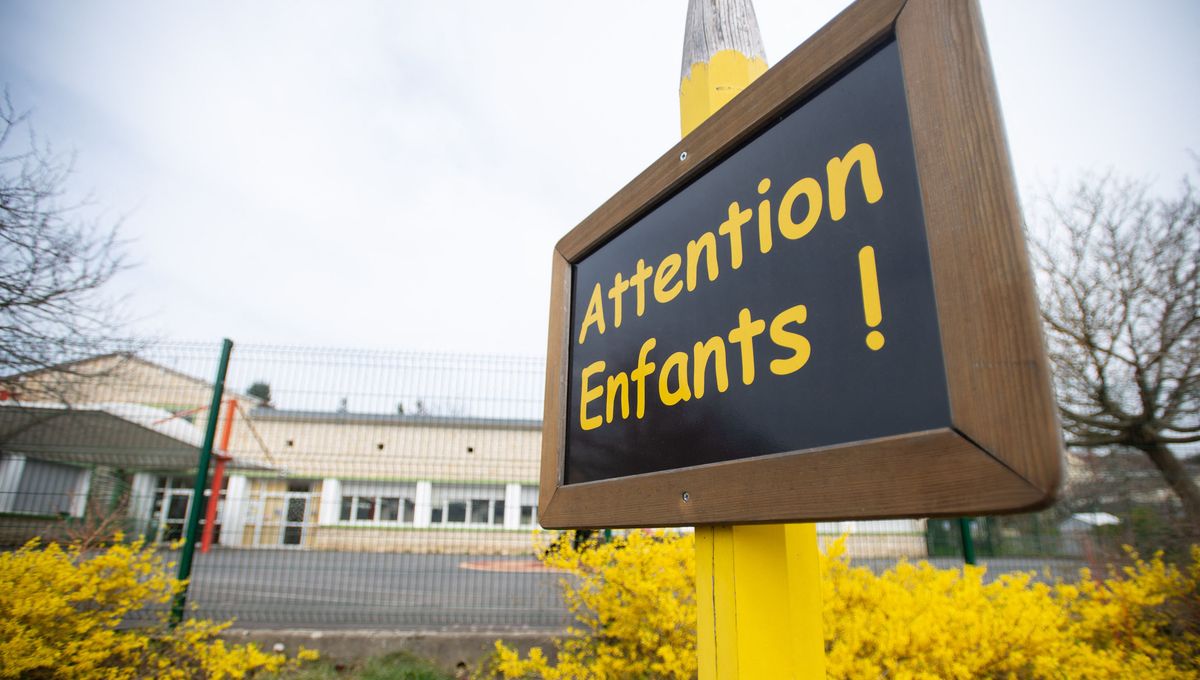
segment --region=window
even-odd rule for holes
[[[538,487],[535,485],[524,486],[524,484],[521,489],[521,502],[519,518],[519,525],[522,527],[537,527],[537,515]]]
[[[155,541],[168,542],[180,539],[184,536],[189,512],[192,507],[192,500],[194,480],[184,476],[158,477],[151,515],[151,522],[155,528]],[[221,516],[219,512],[218,520],[214,525],[214,537],[218,534],[221,524]],[[203,496],[204,502],[200,507],[205,508],[211,490],[206,488]],[[206,520],[202,510],[200,520],[202,525]]]
[[[354,519],[359,520],[375,520],[375,512],[376,498],[368,498],[360,497],[356,499],[356,510]]]
[[[470,516],[470,522],[473,524],[482,524],[489,523],[489,511],[490,501],[486,499],[471,499],[470,504],[471,509]],[[503,501],[496,501],[501,503]]]
[[[42,515],[83,516],[90,484],[90,469],[19,456],[13,456],[0,459],[0,468],[6,472],[8,488],[0,488],[0,507],[7,511]]]
[[[384,524],[412,524],[415,516],[415,484],[407,483],[387,483],[343,482],[339,519],[345,522]]]
[[[415,513],[415,503],[412,499],[395,497],[381,497],[379,500],[379,517],[380,521],[389,522],[394,522],[399,521],[410,524],[413,522]]]
[[[380,521],[397,521],[399,516],[400,499],[397,497],[381,497],[379,503]]]
[[[520,526],[531,526],[535,524],[536,510],[536,506],[532,505],[522,505],[520,513]]]
[[[496,484],[434,484],[432,491],[432,510],[430,518],[431,524],[445,526],[492,527],[499,528],[504,526],[505,502],[505,486]]]

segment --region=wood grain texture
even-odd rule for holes
[[[539,517],[545,516],[556,492],[563,482],[562,470],[564,457],[567,393],[567,383],[569,375],[569,334],[571,279],[571,267],[556,249],[552,259],[552,276],[547,354],[547,370],[545,388],[539,498]]]
[[[941,429],[843,446],[741,460],[619,479],[564,486],[558,489],[538,520],[547,528],[582,526],[643,527],[651,517],[656,527],[712,524],[738,515],[738,523],[805,522],[851,518],[862,519],[957,514],[986,514],[1036,504],[1042,497],[1041,491],[1010,472],[953,430]]]
[[[766,60],[765,50],[762,43],[757,21],[751,0],[690,0],[688,4],[685,25],[684,45],[680,80],[689,76],[693,64],[709,62],[718,51],[733,50],[746,56]]]
[[[778,115],[822,86],[833,73],[865,53],[891,32],[893,22],[903,4],[903,0],[868,0],[853,4],[656,161],[560,240],[556,249],[570,262],[574,263],[707,169],[713,163],[773,122]],[[679,157],[685,150],[688,156],[682,162]]]
[[[905,78],[933,270],[954,426],[1044,493],[1049,502],[1058,488],[1061,465],[1061,440],[1022,224],[978,4],[973,0],[909,0],[897,21],[897,36]]]

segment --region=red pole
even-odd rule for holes
[[[201,553],[207,553],[211,546],[216,518],[220,491],[222,486],[225,466],[232,458],[228,453],[232,427],[237,405],[236,399],[231,399],[226,402],[226,417],[223,428],[219,451],[216,455],[216,461],[211,490],[206,509],[205,523],[202,535],[201,548]]]

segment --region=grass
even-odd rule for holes
[[[273,680],[455,680],[455,676],[440,669],[431,663],[405,652],[398,652],[368,659],[362,662],[343,667],[322,661],[306,665],[303,669],[289,673],[273,676]]]

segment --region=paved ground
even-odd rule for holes
[[[459,630],[504,629],[560,630],[570,621],[558,591],[559,573],[527,569],[530,559],[447,555],[421,555],[269,550],[224,550],[196,556],[189,601],[199,604],[198,615],[216,619],[235,617],[240,628],[377,628],[423,630],[454,629]],[[509,561],[519,570],[509,572],[496,563]],[[463,568],[487,562],[487,569]]]
[[[219,620],[235,617],[238,628],[275,628],[423,630],[479,631],[484,630],[562,630],[571,620],[559,596],[558,582],[563,575],[534,568],[528,558],[323,552],[280,550],[224,550],[196,556],[189,601],[199,605],[198,615]],[[1074,578],[1080,563],[1061,559],[986,558],[980,561],[989,567],[989,580],[1004,571],[1037,570],[1039,579]],[[893,559],[856,560],[878,572],[895,564]],[[960,566],[962,561],[954,558],[934,558],[933,563],[943,567]]]

